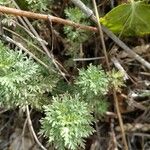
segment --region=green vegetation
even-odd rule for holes
[[[84,139],[94,132],[94,130],[92,126],[91,127],[93,119],[94,120],[89,109],[89,108],[88,104],[82,101],[79,95],[71,96],[70,94],[66,93],[64,95],[56,96],[58,97],[53,97],[52,101],[52,105],[44,106],[46,117],[41,120],[42,125],[42,129],[41,131],[49,140],[49,142],[54,142],[55,147],[59,150],[65,150],[65,148],[72,149],[70,150],[75,150],[79,147],[85,147]]]
[[[91,65],[86,69],[88,70],[82,69],[79,72],[79,76],[76,82],[80,90],[82,96],[85,101],[88,102],[89,105],[92,110],[97,114],[97,113],[102,115],[106,112],[108,105],[106,99],[106,94],[108,93],[109,89],[109,79],[110,79],[104,71],[100,66],[96,67],[96,66]]]
[[[39,108],[43,107],[41,105],[45,103],[47,98],[44,95],[44,93],[52,91],[53,87],[55,87],[56,84],[58,79],[56,74],[54,74],[52,70],[50,74],[46,69],[34,62],[32,58],[31,58],[25,54],[20,50],[11,50],[5,46],[0,41],[0,105],[9,107],[22,106],[27,104],[29,105],[30,104],[35,107]]]
[[[73,62],[73,58],[80,57],[81,49],[85,50],[83,46],[90,37],[90,35],[87,31],[66,26],[62,27],[62,26],[58,29],[62,35],[57,35],[57,32],[54,32],[54,39],[50,39],[52,33],[47,32],[49,27],[43,25],[43,21],[36,21],[30,20],[33,26],[43,37],[48,34],[48,39],[52,40],[53,45],[49,45],[45,44],[55,60],[51,60],[42,49],[36,36],[33,38],[23,27],[18,25],[20,22],[8,17],[9,18],[3,17],[2,23],[8,30],[3,33],[6,34],[21,43],[30,53],[27,53],[20,48],[9,45],[9,42],[2,38],[0,42],[0,107],[4,107],[8,109],[22,108],[27,105],[31,108],[39,111],[43,115],[40,121],[40,134],[48,140],[48,143],[52,144],[57,150],[76,150],[85,148],[85,139],[96,132],[95,127],[97,122],[103,118],[109,109],[110,104],[108,98],[109,94],[112,94],[112,88],[120,92],[123,85],[123,74],[112,69],[111,71],[107,71],[98,61],[82,63]],[[102,24],[106,26],[115,33],[130,36],[144,35],[150,33],[150,29],[148,25],[150,20],[149,15],[150,13],[149,4],[144,4],[140,2],[134,2],[134,6],[130,4],[123,4],[113,9],[100,20]],[[16,3],[23,9],[42,13],[44,12],[49,13],[54,11],[50,5],[55,1],[43,0],[21,0]],[[65,6],[62,15],[67,19],[80,24],[91,25],[91,23],[87,17],[83,14],[79,8],[75,7],[69,3],[64,5]],[[9,6],[13,6],[10,2],[1,0],[0,4]],[[98,54],[100,53],[92,52],[93,48],[85,57]],[[38,63],[38,59],[47,65],[47,68]],[[59,46],[59,40],[63,39],[64,45]],[[89,0],[83,1],[89,6],[91,6]],[[62,73],[68,79],[69,83],[63,78]],[[9,31],[15,31],[15,35]],[[51,52],[50,49],[53,46],[54,48]],[[147,16],[143,15],[146,11]],[[124,17],[120,15],[124,13]],[[53,29],[56,27],[53,24]],[[58,69],[56,66],[57,63]]]
[[[92,113],[98,114],[100,116],[104,115],[107,109],[108,105],[106,99],[106,95],[108,92],[111,79],[102,69],[100,66],[96,67],[97,66],[90,65],[87,69],[83,69],[79,70],[79,76],[76,81],[76,85],[72,85],[75,89],[71,96],[67,91],[62,95],[57,95],[51,98],[48,94],[52,92],[53,88],[55,87],[58,80],[55,74],[50,73],[35,62],[29,57],[20,50],[18,51],[11,50],[0,43],[0,95],[0,105],[10,108],[17,107],[17,106],[22,107],[26,105],[30,105],[34,108],[42,109],[43,108],[46,116],[41,120],[42,128],[41,133],[50,140],[48,142],[53,142],[56,148],[62,150],[66,148],[73,150],[78,149],[78,145],[84,148],[84,139],[94,132],[92,125],[94,123],[94,119]]]

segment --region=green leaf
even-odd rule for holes
[[[100,22],[109,29],[113,32],[117,34],[120,34],[124,36],[141,36],[145,35],[150,34],[150,4],[144,4],[143,2],[139,2],[133,2],[129,4],[123,4],[118,6],[113,9],[103,17],[101,19],[100,17]]]

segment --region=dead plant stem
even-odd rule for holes
[[[105,43],[104,38],[104,37],[101,25],[99,21],[97,20],[99,20],[99,16],[97,8],[96,1],[94,0],[92,0],[93,2],[95,12],[97,21],[98,28],[100,36],[101,41],[104,54],[107,66],[108,70],[110,70],[110,66],[108,57]]]
[[[115,103],[115,106],[118,117],[121,130],[123,142],[124,144],[125,150],[128,150],[128,146],[127,143],[124,129],[123,125],[123,121],[121,115],[119,107],[118,99],[117,96],[116,91],[117,90],[113,89],[113,95]]]
[[[48,15],[45,14],[35,13],[29,11],[25,11],[13,8],[6,7],[4,6],[0,6],[0,12],[8,14],[12,14],[13,15],[25,17],[29,18],[36,19],[48,20]],[[73,26],[73,27],[81,29],[86,30],[97,32],[97,28],[95,27],[83,25],[73,22],[69,20],[64,19],[50,15],[49,16],[51,17],[51,21],[56,23],[65,24],[63,25]]]
[[[32,122],[30,117],[29,106],[27,105],[26,107],[26,111],[28,123],[30,131],[32,134],[37,144],[39,145],[42,150],[47,150],[40,142],[37,137],[33,127]]]

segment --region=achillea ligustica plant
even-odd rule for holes
[[[52,4],[52,1],[54,0],[41,0],[43,1],[39,0],[25,0],[24,3],[26,2],[28,4],[28,8],[32,10],[33,11],[38,11],[43,12],[47,10],[48,10],[48,5]]]
[[[46,117],[41,120],[42,126],[41,132],[43,133],[45,137],[47,137],[49,142],[53,142],[55,147],[59,150],[64,150],[67,148],[71,150],[76,150],[80,147],[84,148],[85,146],[84,139],[94,132],[94,130],[92,126],[93,116],[92,118],[91,112],[88,107],[89,107],[87,103],[81,100],[80,96],[79,95],[71,96],[70,94],[66,93],[66,94],[59,96],[53,97],[52,104],[47,106],[44,106]]]
[[[109,76],[104,71],[101,66],[97,66],[97,67],[90,64],[87,69],[80,69],[79,72],[79,76],[76,80],[76,85],[78,86],[80,93],[81,94],[84,101],[88,102],[88,103],[91,107],[92,111],[101,115],[105,113],[107,109],[108,105],[106,98],[106,94],[107,94],[109,90],[110,80]]]
[[[42,107],[42,100],[44,104],[44,101],[48,99],[47,98],[44,94],[46,92],[51,92],[58,80],[55,74],[49,74],[47,70],[43,68],[35,62],[34,61],[33,59],[29,57],[20,50],[18,51],[11,50],[3,45],[1,41],[0,44],[0,105],[3,106],[11,107],[16,106],[22,106],[26,104],[31,104],[32,106],[39,107],[37,108]]]
[[[52,105],[44,106],[45,114],[46,116],[42,118],[41,122],[42,126],[41,132],[44,136],[48,138],[49,143],[53,143],[56,149],[61,150],[65,150],[65,148],[72,150],[76,150],[80,147],[84,147],[84,142],[83,138],[87,137],[94,132],[92,125],[96,120],[104,115],[108,108],[107,95],[109,91],[109,88],[111,88],[115,82],[117,88],[117,80],[119,81],[118,84],[121,85],[121,79],[119,73],[115,73],[115,71],[111,72],[105,72],[101,66],[94,66],[90,64],[87,69],[83,69],[79,70],[79,75],[76,79],[74,89],[71,94],[65,93],[59,96],[55,95],[52,99]]]
[[[85,42],[88,38],[89,37],[89,33],[87,31],[77,28],[76,28],[69,26],[65,26],[64,28],[64,32],[66,35],[66,39],[68,42],[67,50],[67,54],[72,55],[70,56],[75,57],[79,56],[80,51],[80,47],[81,43]],[[90,23],[91,22],[87,21],[87,17],[86,16],[79,8],[75,7],[68,7],[70,8],[66,8],[64,12],[65,12],[66,18],[74,22],[86,25],[90,25]],[[70,63],[69,64],[70,66]]]
[[[84,101],[88,102],[89,106],[90,105],[93,112],[100,116],[104,115],[107,110],[108,106],[107,97],[107,95],[110,89],[113,88],[118,91],[121,90],[121,87],[124,86],[123,78],[123,74],[121,72],[113,70],[109,72],[105,72],[102,68],[101,66],[94,66],[91,64],[86,68],[88,69],[80,69],[78,78],[76,80],[76,84],[79,89],[80,93],[81,96]]]

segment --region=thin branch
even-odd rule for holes
[[[99,20],[99,16],[97,8],[96,1],[94,0],[92,0],[93,2],[95,12],[97,21],[97,23],[99,31],[101,41],[104,54],[107,66],[108,70],[110,70],[110,66],[107,52],[105,43],[104,38],[104,37],[101,24],[100,23],[98,20]]]
[[[26,28],[26,27],[21,25],[21,24],[16,21],[13,20],[13,22],[25,31],[29,36],[35,40],[37,40],[39,42],[40,41],[47,45],[49,44],[44,40],[40,38],[38,38],[28,29],[30,28]],[[22,21],[22,23],[23,21],[25,25],[25,22],[24,21],[21,17]],[[25,18],[25,17],[24,16],[24,18]]]
[[[37,50],[43,54],[45,54],[45,52],[43,52],[40,48],[35,45],[30,41],[26,39],[17,33],[12,30],[9,29],[5,27],[3,27],[3,29],[11,33],[19,38],[25,42],[28,43]]]
[[[94,57],[92,58],[74,58],[73,61],[87,61],[98,60],[103,58],[105,57]]]
[[[124,77],[123,76],[124,80],[125,80],[129,79],[129,75],[127,73],[121,65],[119,61],[116,59],[118,58],[112,57],[111,60],[114,64],[117,69],[122,73]],[[130,77],[130,79],[131,79],[131,78]]]
[[[0,12],[8,14],[11,14],[16,16],[20,16],[29,18],[36,19],[48,20],[48,15],[44,14],[35,13],[27,11],[19,10],[20,9],[11,8],[3,6],[0,6]],[[49,16],[51,17],[51,21],[53,22],[62,24],[75,27],[76,28],[80,28],[80,29],[92,31],[97,32],[97,28],[95,27],[83,25],[73,22],[69,20],[67,20],[57,17],[50,15]]]
[[[88,17],[94,16],[94,15],[93,11],[89,8],[82,2],[79,0],[71,0],[72,3],[74,3],[74,5],[78,7],[82,10],[85,15],[86,13],[87,18]]]
[[[26,109],[27,118],[29,127],[29,128],[31,132],[32,133],[34,138],[36,142],[40,147],[42,150],[47,150],[40,142],[38,139],[34,130],[30,116],[29,108],[27,104]]]
[[[128,147],[125,134],[123,123],[122,117],[120,112],[118,99],[117,96],[116,91],[117,90],[113,89],[113,95],[115,103],[115,106],[118,117],[119,122],[121,130],[123,142],[125,147],[125,150],[128,150]]]

